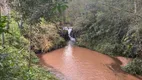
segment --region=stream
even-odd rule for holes
[[[121,70],[120,66],[121,64],[122,63],[106,55],[93,51],[92,51],[88,49],[83,48],[74,46],[73,47],[67,46],[67,47],[60,49],[54,51],[49,53],[45,54],[39,56],[40,60],[43,65],[48,67],[51,68],[51,72],[56,75],[59,79],[64,80],[142,80],[142,78],[138,78],[127,73]]]
[[[41,64],[47,67],[55,76],[61,80],[142,80],[142,78],[136,77],[125,72],[121,70],[121,67],[120,67],[123,63],[123,61],[119,60],[120,59],[110,57],[106,55],[84,48],[78,47],[74,45],[75,39],[73,39],[69,41],[67,46],[64,48],[59,49],[45,54],[39,54],[37,55],[40,59]]]

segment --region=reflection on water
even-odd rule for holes
[[[63,55],[63,63],[67,65],[62,66],[65,67],[63,68],[69,71],[67,72],[72,72],[73,71],[73,75],[77,75],[79,74],[78,67],[74,67],[78,65],[76,65],[75,57],[73,55],[73,46],[74,42],[70,41],[69,41],[67,46],[65,47],[62,57]],[[72,78],[68,75],[72,75],[72,74],[68,73],[69,74],[65,76],[69,79],[67,80],[72,80]]]
[[[65,48],[64,52],[65,58],[71,58],[72,56],[72,50],[73,42],[71,41],[69,41],[67,46]]]

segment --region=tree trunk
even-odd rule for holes
[[[137,13],[137,5],[136,0],[134,0],[134,13]]]
[[[29,69],[31,65],[31,50],[32,38],[31,40],[32,32],[32,26],[30,24],[29,31],[29,36],[30,34],[29,41]]]
[[[1,36],[2,41],[2,45],[1,45],[4,49],[4,40],[5,42],[4,37],[4,33],[2,33]],[[1,19],[2,12],[1,8],[2,8],[0,5],[0,17]]]
[[[8,12],[3,12],[6,14],[8,21],[7,20],[7,25],[5,27],[8,31],[9,28],[10,16],[9,12],[10,10],[8,6],[6,6]],[[4,33],[5,35],[4,31],[1,35],[2,41],[2,47],[5,48],[4,46],[5,42],[5,37]],[[2,14],[1,8],[0,7],[0,17]],[[5,2],[4,4],[6,4]],[[3,5],[2,4],[2,6],[3,6]],[[4,7],[5,7],[5,6],[4,5]]]
[[[5,48],[4,46],[5,40],[4,31],[1,35],[2,41],[2,47]]]
[[[30,34],[29,41],[29,61],[28,68],[30,73],[31,63],[31,57],[32,57],[31,53],[31,49],[32,39],[31,40],[32,32],[32,26],[30,24],[29,29],[29,36]],[[31,80],[31,75],[29,75],[29,80]]]
[[[9,30],[10,25],[9,27],[10,19],[9,9],[8,7],[7,19],[8,19],[6,27],[7,30]]]

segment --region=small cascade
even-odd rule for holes
[[[74,37],[71,36],[71,33],[73,29],[72,27],[64,27],[63,30],[67,30],[68,32],[68,36],[70,39],[70,41],[75,42],[76,41]]]
[[[66,45],[65,50],[64,52],[66,57],[69,56],[71,57],[72,55],[72,47],[74,44],[76,40],[74,40],[76,39],[71,36],[72,28],[72,27],[67,28],[69,27],[64,27],[63,30],[67,30],[68,32],[68,37],[70,38],[70,42],[69,40],[67,47]]]

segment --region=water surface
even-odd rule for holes
[[[56,71],[60,73],[56,73],[57,75],[59,74],[63,74],[65,78],[63,79],[66,80],[142,80],[140,79],[135,77],[122,71],[120,67],[121,62],[117,61],[110,57],[94,51],[91,51],[91,50],[79,47],[75,47],[75,45],[72,49],[71,45],[68,46],[64,48],[60,49],[59,49],[49,53],[42,55],[40,55],[41,62],[45,65],[48,66],[50,65],[53,69],[58,70]]]

